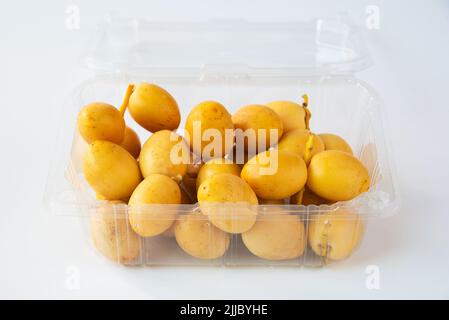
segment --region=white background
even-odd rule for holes
[[[448,147],[449,127],[448,97],[449,87],[449,2],[443,1],[205,1],[80,1],[21,1],[4,3],[0,15],[0,68],[1,144],[0,169],[0,298],[297,298],[449,298],[449,211],[448,207],[449,155]],[[254,21],[299,20],[314,17],[334,15],[348,10],[358,23],[365,24],[367,5],[378,5],[380,12],[380,29],[367,31],[367,37],[375,63],[373,67],[356,75],[374,86],[383,97],[386,107],[386,122],[397,168],[403,204],[400,214],[392,218],[373,221],[361,249],[349,260],[325,269],[279,269],[127,268],[116,266],[95,254],[84,239],[78,218],[54,216],[43,206],[43,195],[57,126],[53,110],[60,108],[66,96],[79,80],[74,71],[78,67],[79,55],[89,30],[109,11],[161,20],[205,20],[217,18],[241,18]],[[80,30],[66,29],[66,9],[72,3],[80,8]],[[380,289],[370,291],[366,285],[366,267],[374,264],[380,269]],[[79,289],[70,286],[70,274],[75,270],[79,275]]]

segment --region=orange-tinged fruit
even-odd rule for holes
[[[128,152],[123,148],[118,145],[108,141],[97,140],[89,145],[89,147],[83,158],[83,170],[86,180],[96,193],[101,195],[104,199],[111,200],[117,200],[128,199],[142,179],[136,159]]]
[[[89,143],[99,140],[104,140],[119,144],[123,141],[125,133],[125,122],[119,110],[110,104],[99,102],[94,102],[83,107],[78,114],[77,123],[79,132],[85,141]]]
[[[262,152],[266,150],[271,146],[277,143],[281,137],[284,131],[282,121],[278,114],[266,106],[254,104],[242,107],[231,117],[236,131],[236,143],[244,143],[246,150],[257,150],[257,152]],[[275,135],[272,137],[272,132]]]
[[[355,157],[345,152],[334,150],[330,150],[321,152],[313,157],[308,168],[308,176],[307,185],[310,190],[319,196],[328,200],[335,201],[344,201],[351,200],[369,189],[370,183],[369,173],[362,163]]]
[[[233,147],[234,137],[233,131],[234,127],[231,116],[224,106],[218,102],[214,101],[204,101],[193,108],[188,115],[186,121],[185,128],[188,134],[186,137],[192,151],[197,155],[201,155],[204,161],[218,157],[223,157],[231,151]],[[218,140],[215,142],[213,137],[210,142],[210,137],[206,137],[207,134],[216,134]]]
[[[299,156],[290,152],[278,150],[269,150],[257,155],[246,163],[241,172],[241,176],[251,187],[260,198],[274,200],[288,198],[303,188],[307,179],[307,168],[303,159]]]
[[[168,177],[160,174],[151,174],[144,179],[137,187],[134,191],[129,201],[129,218],[131,226],[136,233],[144,237],[151,237],[161,234],[169,229],[176,217],[176,211],[174,207],[164,206],[154,206],[149,209],[147,205],[155,204],[170,205],[180,204],[181,200],[181,192],[178,184]]]
[[[199,171],[196,182],[196,188],[198,189],[201,184],[206,180],[211,177],[220,173],[229,173],[240,177],[241,167],[234,163],[230,160],[221,158],[216,158],[210,160],[203,165]]]
[[[173,179],[178,182],[180,182],[187,171],[187,164],[189,161],[189,156],[188,147],[182,138],[174,132],[167,130],[161,130],[150,136],[144,144],[140,153],[139,159],[139,163],[142,174],[145,177],[152,174],[163,174]]]
[[[122,114],[127,107],[132,117],[140,126],[153,133],[162,130],[174,130],[178,128],[180,121],[180,113],[178,105],[176,101],[168,91],[157,85],[143,82],[136,85],[130,85],[123,105],[121,109]]]
[[[325,148],[325,150],[338,150],[349,153],[349,154],[353,154],[353,152],[350,146],[344,139],[339,136],[334,134],[333,134],[326,133],[322,134],[317,135],[320,137],[324,144]]]
[[[257,205],[258,201],[257,196],[248,184],[242,179],[235,175],[227,173],[222,173],[213,176],[203,182],[198,189],[198,199],[202,212],[207,215],[211,223],[221,230],[230,233],[241,233],[250,229],[254,224],[256,220],[257,212],[251,205]]]
[[[265,104],[270,108],[278,114],[282,121],[283,125],[284,133],[297,129],[306,129],[306,113],[305,108],[301,105],[297,103],[290,101],[285,101],[281,100],[279,101],[275,101]]]

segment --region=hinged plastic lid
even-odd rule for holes
[[[304,75],[350,73],[362,70],[372,63],[362,37],[361,30],[343,18],[331,19],[317,19],[303,22],[281,23],[258,23],[238,21],[191,22],[185,23],[163,22],[153,22],[138,18],[109,17],[98,29],[88,48],[85,58],[85,62],[89,68],[100,71],[131,73],[131,74],[152,73],[183,76],[202,74],[206,70],[230,70],[251,75]]]

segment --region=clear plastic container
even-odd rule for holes
[[[216,204],[216,208],[225,214],[230,212],[236,221],[242,218],[238,211],[251,210],[257,212],[258,221],[279,221],[282,213],[287,213],[302,220],[304,228],[299,238],[307,244],[311,223],[321,216],[341,210],[355,212],[359,215],[351,233],[362,223],[366,232],[368,219],[388,216],[398,211],[399,203],[394,170],[382,121],[382,103],[377,93],[368,84],[355,78],[354,73],[370,65],[369,54],[363,42],[361,31],[350,23],[341,19],[322,19],[291,23],[251,23],[239,21],[196,23],[154,23],[142,19],[108,18],[99,28],[85,54],[85,62],[96,74],[78,86],[64,108],[55,160],[50,173],[47,189],[47,197],[53,211],[60,215],[77,214],[84,221],[90,233],[106,233],[110,238],[97,239],[93,244],[111,259],[127,265],[196,265],[237,266],[244,265],[321,266],[332,260],[332,239],[321,257],[306,244],[303,253],[287,260],[271,260],[258,257],[249,251],[238,234],[229,234],[226,252],[221,257],[209,260],[196,258],[183,251],[173,237],[163,235],[145,238],[137,237],[128,225],[128,206],[124,204],[112,204],[97,200],[83,177],[81,160],[86,144],[76,132],[76,116],[81,107],[93,101],[104,101],[117,106],[121,102],[128,83],[151,82],[166,88],[178,100],[183,121],[191,108],[200,102],[209,99],[220,101],[232,114],[243,105],[278,100],[302,101],[301,94],[308,93],[312,113],[311,128],[314,132],[331,132],[344,137],[368,169],[371,177],[371,185],[369,191],[350,201],[326,205],[274,205]],[[213,256],[213,246],[223,240],[217,237],[198,204],[188,205],[147,205],[142,207],[142,212],[159,212],[173,214],[175,221],[191,216],[204,222],[203,231],[207,240],[204,250]],[[127,116],[127,124],[137,131],[143,143],[150,135]]]

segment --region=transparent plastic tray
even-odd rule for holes
[[[138,239],[139,254],[132,260],[123,259],[120,252],[136,246],[136,240],[127,224],[128,205],[122,204],[113,205],[97,200],[83,177],[81,160],[86,144],[76,132],[76,115],[83,106],[93,101],[102,101],[118,106],[121,102],[128,83],[148,82],[157,84],[167,89],[177,99],[183,121],[191,108],[200,102],[209,99],[220,101],[232,115],[242,105],[279,100],[301,101],[301,94],[309,94],[309,107],[312,113],[311,130],[317,133],[326,132],[338,134],[346,139],[353,149],[354,153],[368,168],[371,178],[370,190],[351,201],[319,206],[285,205],[258,205],[249,208],[258,213],[258,220],[269,219],[281,212],[300,217],[304,224],[306,240],[309,222],[317,215],[327,214],[343,208],[359,214],[366,230],[368,219],[388,216],[397,212],[399,205],[395,174],[382,121],[382,103],[377,93],[368,84],[355,78],[354,73],[370,65],[370,59],[359,29],[346,21],[338,19],[322,19],[291,23],[249,23],[240,21],[196,23],[156,23],[143,20],[113,17],[106,20],[99,28],[85,53],[85,64],[96,73],[93,77],[78,85],[64,108],[55,160],[52,166],[47,186],[47,200],[54,212],[61,215],[78,214],[89,229],[92,220],[99,217],[115,228],[116,236],[115,260],[126,265],[246,265],[321,266],[329,262],[328,257],[317,257],[307,244],[303,254],[295,259],[277,261],[261,259],[250,253],[242,243],[240,235],[232,235],[225,255],[213,260],[197,259],[186,254],[172,237],[160,236]],[[197,218],[207,220],[198,204],[188,205],[145,205],[141,210],[152,212],[161,211],[175,213],[176,221],[197,212]],[[235,219],[239,219],[239,210],[248,209],[246,204],[216,204],[220,210],[231,210]],[[151,135],[126,116],[127,124],[137,131],[142,143]],[[211,233],[210,242],[215,241]]]

